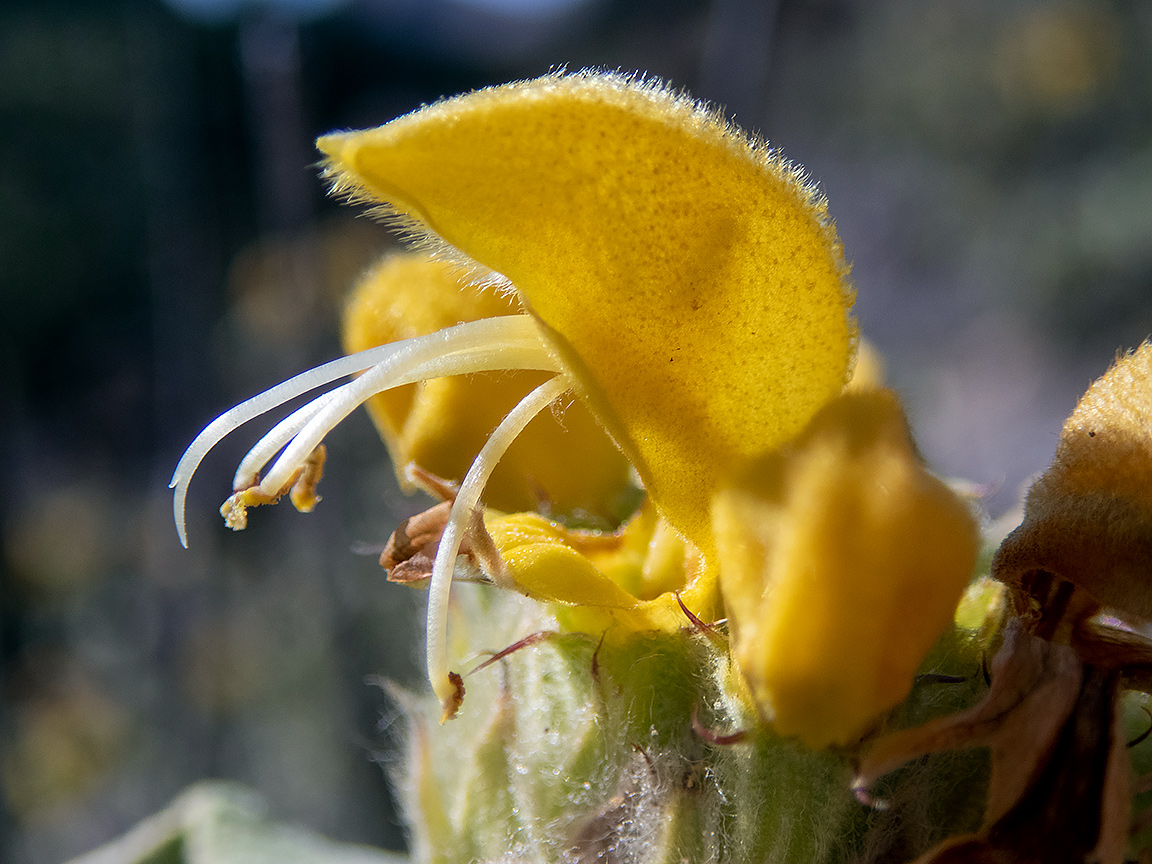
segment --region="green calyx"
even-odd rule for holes
[[[731,663],[724,628],[704,631],[686,621],[683,629],[672,632],[637,632],[620,639],[542,629],[516,649],[465,679],[469,694],[456,721],[440,726],[435,702],[404,697],[410,714],[409,767],[400,784],[407,800],[415,860],[439,863],[486,861],[829,862],[885,860],[891,854],[908,861],[952,833],[974,830],[980,823],[987,770],[987,755],[977,751],[943,754],[891,775],[873,793],[888,802],[887,810],[863,805],[852,794],[853,754],[849,750],[817,752],[775,734],[754,715]],[[885,729],[913,726],[976,702],[985,685],[979,670],[987,636],[956,627],[935,647],[924,668],[935,675],[919,679],[910,698],[886,719]],[[517,641],[504,631],[513,620],[522,626],[530,601],[480,586],[458,591],[459,619],[470,623],[467,643],[501,650]]]

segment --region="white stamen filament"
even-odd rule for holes
[[[275,496],[329,430],[366,399],[377,392],[432,377],[505,369],[530,369],[559,372],[560,368],[541,342],[534,321],[524,314],[470,321],[429,335],[388,344],[323,364],[245,401],[217,418],[200,433],[180,459],[172,478],[174,516],[180,541],[187,548],[184,514],[188,483],[204,456],[234,428],[300,395],[346,375],[368,370],[363,376],[324,395],[293,413],[262,439],[243,460],[236,478],[254,477],[283,442],[291,441],[260,487]]]
[[[512,442],[535,416],[571,388],[571,382],[562,374],[558,374],[526,395],[505,417],[489,437],[473,462],[461,484],[439,542],[429,587],[427,618],[427,666],[430,682],[442,705],[448,705],[456,695],[450,680],[447,655],[447,626],[449,594],[453,571],[465,529],[479,503],[480,496],[496,464]]]
[[[295,471],[322,440],[326,434],[372,395],[397,386],[431,378],[495,369],[555,369],[555,364],[543,349],[537,336],[533,332],[534,343],[527,358],[515,358],[511,353],[521,346],[485,344],[460,346],[453,344],[448,351],[437,341],[421,341],[411,344],[350,382],[332,392],[336,396],[317,412],[292,439],[258,487],[268,495],[276,495],[291,479]]]
[[[249,488],[255,483],[260,470],[290,440],[323,408],[339,395],[339,388],[315,399],[295,411],[272,428],[245,456],[238,467],[233,480],[233,491]]]

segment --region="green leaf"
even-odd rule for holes
[[[368,847],[334,842],[299,826],[278,823],[269,818],[267,804],[254,792],[238,785],[219,781],[208,781],[189,787],[165,810],[145,820],[122,837],[96,850],[73,860],[70,864],[266,864],[401,864],[408,860],[405,856]]]

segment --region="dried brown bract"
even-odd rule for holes
[[[864,800],[871,782],[920,755],[947,750],[984,746],[991,748],[991,774],[983,829],[977,834],[955,838],[919,859],[918,864],[953,862],[1052,862],[1120,864],[1127,844],[1129,804],[1126,744],[1116,728],[1119,673],[1085,665],[1071,647],[1028,634],[1018,618],[1008,624],[1003,645],[992,663],[992,685],[984,700],[969,710],[882,738],[864,757],[855,784]]]
[[[455,487],[449,482],[411,464],[407,470],[408,478],[431,494],[444,499],[438,504],[401,522],[390,537],[379,559],[380,565],[388,571],[388,581],[424,585],[431,577],[439,545],[455,499]],[[506,566],[483,522],[483,512],[479,509],[473,512],[460,544],[458,555],[466,559],[474,581],[490,581],[507,588]],[[456,578],[470,578],[462,575]]]

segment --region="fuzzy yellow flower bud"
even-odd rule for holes
[[[860,737],[878,716],[908,696],[918,664],[947,627],[972,572],[978,549],[978,533],[967,505],[922,466],[898,400],[888,391],[848,392],[821,411],[795,441],[749,465],[717,496],[713,510],[722,591],[728,613],[733,655],[763,716],[783,735],[797,736],[809,746],[847,745]]]
[[[1088,592],[1099,603],[1131,616],[1152,622],[1152,356],[1152,342],[1145,342],[1139,349],[1122,358],[1088,389],[1065,424],[1053,465],[1030,487],[1023,522],[1004,542],[993,561],[993,576],[1017,588],[1032,574],[1045,573],[1067,581]]]
[[[449,587],[456,559],[496,465],[538,414],[557,402],[579,399],[624,452],[660,517],[651,557],[638,586],[646,626],[669,626],[664,611],[682,614],[673,589],[693,616],[715,621],[722,611],[709,510],[717,485],[732,469],[791,440],[820,408],[840,393],[850,373],[856,340],[846,265],[823,199],[792,165],[709,109],[663,85],[613,73],[552,74],[445,100],[374,129],[328,135],[317,141],[336,191],[379,204],[426,246],[515,292],[521,312],[461,323],[361,352],[312,370],[225,413],[199,435],[174,471],[174,510],[181,523],[186,484],[203,455],[235,425],[350,372],[363,375],[309,402],[282,420],[252,448],[237,470],[227,508],[238,528],[244,507],[275,500],[329,430],[359,404],[386,390],[445,376],[514,369],[546,379],[498,420],[463,478],[444,525],[430,574],[427,654],[430,681],[450,716],[463,692],[448,672],[446,641]],[[566,537],[540,537],[520,569],[531,594],[561,602],[596,599],[596,609],[615,609],[608,583],[582,590],[576,578],[536,581],[539,560],[570,576]],[[478,404],[473,400],[447,407],[456,397],[450,385],[434,385],[403,425],[415,424],[431,458],[458,421]],[[569,466],[573,486],[605,487],[577,458]]]

